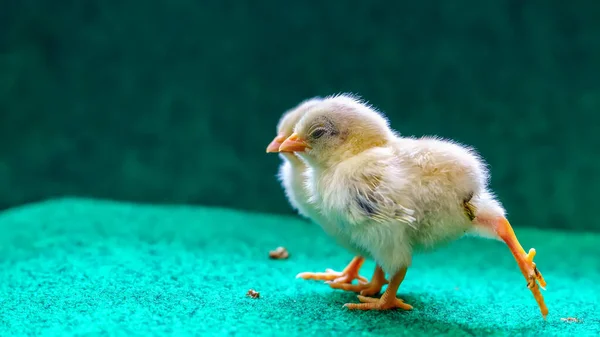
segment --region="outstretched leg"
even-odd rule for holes
[[[412,306],[406,303],[401,299],[397,298],[396,294],[404,278],[408,268],[402,268],[400,271],[393,275],[385,292],[380,299],[358,295],[358,299],[363,303],[350,303],[343,305],[352,310],[387,310],[395,308],[399,308],[405,310],[411,310]]]
[[[376,265],[371,281],[367,283],[356,284],[340,283],[330,283],[330,286],[335,289],[341,289],[347,291],[359,292],[362,296],[371,296],[380,293],[383,286],[389,283],[385,277],[385,273],[379,265]]]
[[[331,269],[328,269],[323,273],[304,272],[297,275],[296,278],[301,278],[305,279],[318,280],[329,281],[330,285],[345,284],[352,284],[353,280],[356,279],[361,283],[366,283],[369,281],[362,276],[359,275],[360,268],[361,268],[365,260],[363,257],[357,256],[353,258],[353,259],[342,272],[338,272]]]
[[[518,264],[519,267],[523,275],[527,281],[527,286],[532,293],[537,303],[544,318],[544,320],[549,312],[539,288],[545,289],[546,283],[542,275],[537,268],[535,263],[533,261],[536,251],[532,247],[527,254],[519,242],[508,220],[504,218],[499,218],[499,219],[492,221],[485,219],[475,219],[476,222],[491,225],[497,234],[507,245]]]

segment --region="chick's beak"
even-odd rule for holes
[[[282,143],[279,148],[279,152],[302,152],[310,148],[306,142],[302,139],[295,133],[294,133]]]
[[[280,134],[274,138],[268,146],[266,150],[267,153],[274,153],[279,152],[279,148],[286,138],[286,136],[282,134]]]

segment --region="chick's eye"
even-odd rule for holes
[[[319,138],[325,134],[325,130],[321,128],[316,130],[311,133],[311,138],[316,139],[317,139]]]

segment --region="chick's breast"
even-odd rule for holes
[[[322,213],[333,223],[337,224],[341,235],[349,238],[354,245],[367,252],[388,272],[392,272],[394,266],[400,265],[410,259],[410,241],[408,233],[414,225],[413,206],[407,188],[406,174],[390,148],[375,148],[364,152],[317,174],[315,196],[322,208]]]
[[[292,208],[298,212],[302,216],[306,218],[310,218],[314,211],[308,201],[308,197],[304,187],[304,178],[303,173],[306,168],[302,162],[292,154],[293,155],[282,155],[282,162],[279,168],[278,177],[283,187],[286,196]]]
[[[300,215],[319,225],[327,235],[335,239],[337,244],[354,254],[369,257],[368,252],[359,248],[351,242],[348,236],[341,232],[339,223],[324,216],[321,210],[319,201],[315,196],[315,186],[313,178],[312,169],[301,160],[292,154],[285,154],[283,159],[278,175],[290,204]]]

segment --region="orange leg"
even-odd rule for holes
[[[367,297],[359,295],[358,298],[362,303],[350,303],[343,305],[352,310],[387,310],[395,308],[399,308],[405,310],[411,310],[412,306],[406,303],[401,299],[397,298],[396,294],[404,278],[408,268],[402,268],[400,271],[393,275],[385,292],[379,299],[370,297]]]
[[[330,283],[330,286],[335,289],[341,289],[347,291],[360,292],[361,295],[366,296],[371,296],[379,293],[384,285],[388,284],[388,280],[385,278],[385,274],[381,267],[377,265],[373,274],[371,281],[367,283],[358,284],[358,285],[346,283]]]
[[[527,254],[520,244],[510,224],[505,218],[503,218],[497,221],[495,228],[498,235],[507,245],[516,260],[521,271],[527,282],[527,286],[532,293],[545,320],[548,313],[548,309],[544,301],[544,299],[540,291],[539,286],[544,290],[546,286],[546,282],[533,261],[536,251],[532,247]]]
[[[357,256],[352,259],[352,260],[342,272],[337,272],[331,269],[326,269],[325,273],[302,272],[295,277],[305,279],[318,280],[329,281],[330,285],[339,284],[352,284],[353,280],[356,279],[362,283],[366,283],[369,281],[367,279],[359,275],[360,268],[361,268],[365,260],[363,257]]]

